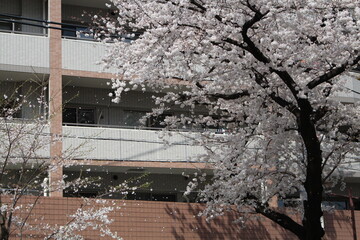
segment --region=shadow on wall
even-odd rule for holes
[[[325,239],[347,239],[352,240],[353,238],[352,222],[351,217],[351,212],[347,210],[342,210],[340,211],[324,212],[324,224],[326,235],[325,234]],[[359,233],[360,229],[360,221],[359,223],[360,218],[360,214],[357,214],[357,232],[358,238],[360,237]],[[357,210],[356,213],[358,212]]]
[[[207,239],[225,240],[229,239],[254,240],[282,240],[297,239],[297,237],[290,232],[285,230],[275,223],[268,219],[262,216],[257,216],[247,221],[245,227],[234,221],[242,215],[234,212],[226,214],[209,222],[206,221],[204,217],[198,217],[198,215],[205,206],[201,204],[186,204],[178,205],[167,203],[165,209],[167,215],[171,217],[173,221],[171,232],[174,239],[182,240],[195,239]],[[353,233],[351,215],[351,211],[342,211],[324,212],[325,224],[325,230],[326,234],[324,239],[329,240],[337,239],[340,240],[353,240]],[[355,215],[358,239],[360,239],[360,211],[355,211]]]
[[[289,232],[284,230],[271,221],[261,216],[257,216],[247,222],[245,229],[240,223],[234,222],[241,214],[229,213],[224,216],[215,219],[209,222],[206,221],[204,217],[198,217],[199,212],[203,209],[204,205],[200,207],[193,204],[187,204],[180,207],[171,204],[167,204],[165,209],[167,213],[174,221],[172,228],[172,234],[174,239],[182,240],[195,239],[217,239],[222,240],[229,239],[259,240],[257,239],[270,240],[296,239],[296,237]]]
[[[214,219],[213,221],[207,222],[204,217],[198,217],[199,212],[203,211],[205,204],[193,204],[174,202],[140,201],[136,200],[113,200],[109,202],[110,206],[117,206],[109,214],[109,219],[113,219],[113,223],[109,226],[113,232],[117,232],[125,240],[160,239],[173,240],[232,240],[236,239],[243,240],[293,240],[297,239],[293,234],[285,230],[270,220],[262,216],[256,215],[246,223],[246,227],[242,228],[240,224],[233,222],[242,215],[235,212],[228,213],[224,216]],[[84,200],[79,198],[70,198],[40,197],[38,204],[36,204],[27,223],[32,227],[25,231],[23,236],[28,236],[32,235],[31,239],[44,239],[49,229],[42,229],[39,223],[39,219],[47,226],[60,226],[70,221],[68,215],[73,214],[82,205]],[[323,240],[353,240],[352,234],[351,217],[350,211],[336,211],[325,213],[325,227],[326,235]],[[99,233],[98,229],[87,228],[82,234],[87,240],[108,239],[99,237]],[[18,203],[24,206],[35,201],[37,197],[31,196],[26,196]],[[358,228],[358,239],[360,239],[360,211],[355,211]],[[92,203],[88,206],[107,206],[106,203],[96,203],[96,198],[86,203]],[[26,212],[22,209],[15,214],[19,217],[26,216]],[[9,197],[2,197],[3,203],[10,201]],[[291,215],[296,219],[300,219],[295,215]],[[15,229],[13,236],[17,233]],[[35,229],[41,230],[40,232]]]

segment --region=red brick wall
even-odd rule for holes
[[[159,202],[135,201],[116,200],[114,205],[121,208],[116,209],[110,214],[110,218],[115,219],[110,228],[126,240],[143,239],[149,240],[153,239],[176,240],[203,239],[266,239],[296,239],[296,237],[262,216],[260,216],[248,222],[245,228],[241,228],[239,224],[233,223],[235,215],[229,215],[207,223],[203,218],[197,217],[198,212],[204,207],[200,204],[194,204]],[[63,224],[71,219],[66,216],[72,213],[82,204],[83,200],[74,198],[41,197],[32,212],[28,222],[36,226],[40,226],[40,222],[52,224]],[[352,235],[350,211],[335,211],[337,212],[325,214],[326,239],[352,240]],[[22,239],[43,239],[46,230],[39,231],[25,232]],[[100,239],[99,233],[95,231],[87,231],[83,234],[87,240]],[[22,200],[21,204],[34,201],[34,197],[27,197]],[[360,232],[360,212],[356,212],[356,218],[358,222],[358,232]],[[90,205],[101,205],[93,201]],[[12,239],[18,239],[13,232]],[[102,239],[110,239],[106,237]]]

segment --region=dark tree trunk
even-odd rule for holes
[[[6,226],[6,223],[5,218],[1,213],[0,216],[0,240],[8,240],[9,238],[9,232]]]
[[[307,160],[306,173],[306,177],[304,186],[307,194],[307,200],[304,201],[303,205],[304,209],[303,224],[305,231],[305,240],[321,240],[325,233],[321,225],[321,218],[323,214],[321,206],[323,190],[322,181],[322,153],[319,140],[316,133],[315,125],[311,119],[312,109],[307,100],[301,108],[300,116],[298,119],[299,132],[305,144]]]

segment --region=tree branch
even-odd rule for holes
[[[203,12],[202,13],[206,11],[206,9],[202,4],[202,3],[196,0],[190,0],[190,3],[194,5],[199,9],[202,10],[199,12]],[[194,10],[196,9],[191,9]]]
[[[255,12],[255,16],[244,24],[241,32],[243,40],[247,45],[242,44],[242,45],[235,41],[229,41],[232,39],[228,39],[227,42],[235,45],[241,47],[249,52],[259,61],[265,64],[267,64],[272,61],[261,52],[261,51],[250,38],[248,35],[248,32],[251,27],[258,22],[265,16],[269,13],[269,11],[262,13],[248,2],[248,6],[251,10]],[[299,91],[298,90],[297,85],[288,72],[275,69],[270,66],[269,71],[277,74],[280,78],[287,86],[290,90],[295,98],[298,99],[297,95],[298,95]]]
[[[299,111],[298,107],[291,103],[280,97],[274,92],[272,91],[268,96],[275,102],[282,107],[285,108],[296,116],[299,115]],[[256,69],[253,69],[253,70],[255,74],[255,79],[256,83],[264,89],[268,89],[270,87],[264,75],[260,74]]]
[[[209,97],[217,99],[221,98],[225,100],[233,100],[246,96],[250,96],[250,94],[247,90],[243,90],[243,91],[237,93],[229,94],[221,94],[217,93],[213,94],[204,94],[208,97]],[[196,82],[195,84],[199,89],[203,89],[205,88],[200,82]]]
[[[290,90],[295,99],[299,102],[298,94],[299,94],[298,86],[294,80],[292,78],[289,73],[285,71],[281,71],[271,68],[270,67],[270,71],[276,73],[280,78],[286,85]]]
[[[293,220],[293,219],[282,213],[280,213],[271,209],[260,206],[255,209],[256,212],[268,218],[282,227],[290,231],[296,235],[300,239],[304,239],[305,237],[305,231],[304,227]]]
[[[245,96],[250,96],[249,92],[244,90],[244,91],[232,94],[209,94],[205,95],[208,96],[208,97],[217,99],[221,98],[225,100],[233,100],[238,99]]]
[[[331,70],[324,74],[314,79],[307,84],[308,89],[312,89],[323,83],[328,81],[333,78],[339,75],[345,71],[349,66],[353,66],[357,65],[360,61],[360,55],[356,57],[350,65],[348,62],[346,62],[339,67],[331,69]]]
[[[262,14],[259,10],[252,8],[252,9],[255,13],[255,14],[252,19],[244,23],[241,33],[243,40],[246,44],[247,45],[242,47],[251,53],[255,58],[261,62],[266,63],[270,63],[270,59],[263,54],[256,46],[253,42],[248,35],[248,31],[252,26],[258,22],[265,16],[270,12],[268,11]]]

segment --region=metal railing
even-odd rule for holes
[[[23,195],[28,195],[41,196],[45,195],[44,191],[32,189],[27,189],[19,188],[21,189],[9,188],[0,188],[0,194],[13,194],[17,192],[22,194]]]
[[[34,35],[47,35],[47,30],[50,29],[62,30],[62,38],[77,39],[95,41],[96,32],[99,32],[99,29],[93,26],[89,25],[84,25],[68,23],[63,23],[46,20],[13,15],[7,14],[0,14],[0,31],[6,32],[17,33],[24,33]],[[134,40],[138,38],[142,34],[138,32],[134,32],[134,36],[130,37],[127,35],[107,35],[112,39],[122,39],[126,42]],[[27,32],[22,30],[22,25],[30,26],[43,29],[43,33],[31,32]],[[102,38],[98,34],[97,38]],[[9,23],[8,27],[4,26]]]
[[[46,30],[49,29],[53,29],[65,31],[72,31],[76,32],[77,31],[72,28],[78,26],[79,25],[70,24],[66,23],[62,23],[51,21],[26,17],[13,15],[5,14],[0,14],[0,22],[3,23],[7,23],[11,24],[11,28],[7,30],[8,29],[0,29],[2,31],[23,32],[20,27],[15,27],[17,26],[24,25],[41,28]],[[43,34],[46,35],[47,33]]]
[[[160,131],[164,129],[165,128],[158,127],[138,126],[117,125],[96,124],[76,123],[69,123],[63,122],[63,126],[73,126],[84,127],[105,128],[128,129],[139,130],[147,130]],[[227,132],[228,131],[224,128],[217,128],[219,129],[213,128],[215,129],[209,128],[197,128],[193,127],[195,128],[183,128],[169,129],[170,131],[179,132],[201,132],[210,131],[219,134],[223,134]]]

